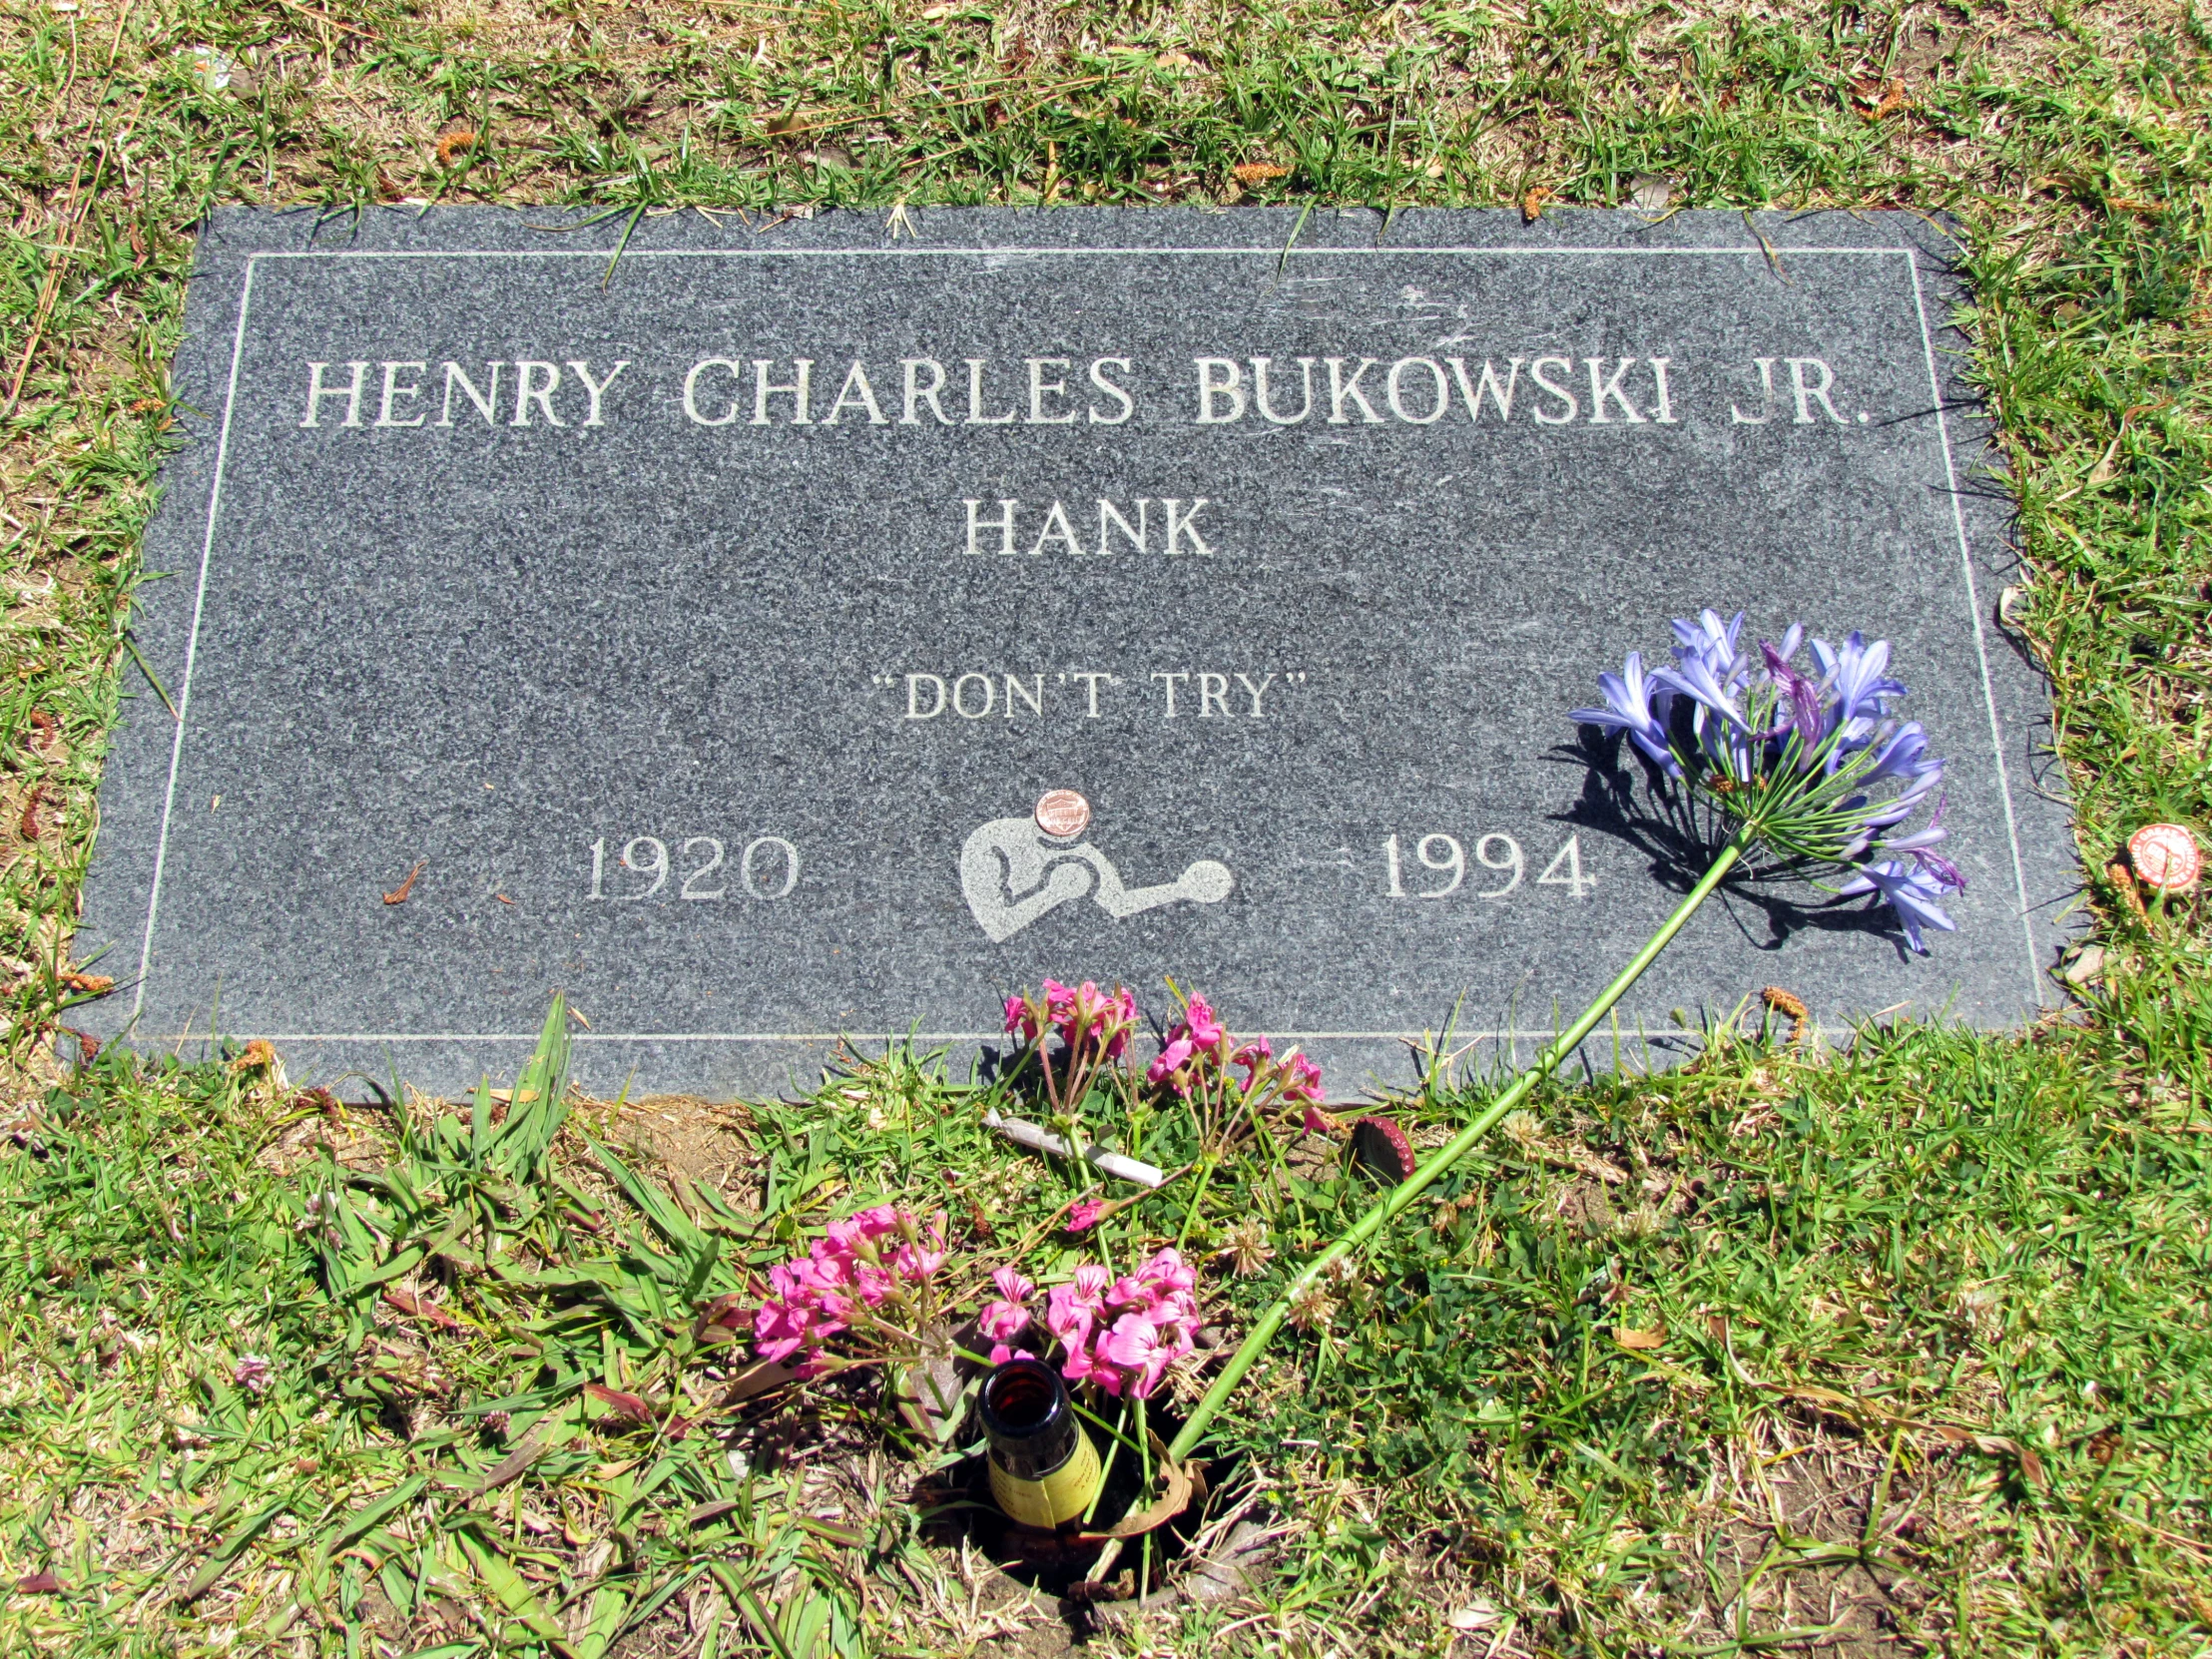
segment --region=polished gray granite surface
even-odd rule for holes
[[[1472,1067],[1532,1055],[1676,903],[1691,855],[1620,806],[1606,752],[1565,718],[1630,648],[1663,658],[1671,616],[1746,609],[1752,631],[1884,636],[1949,770],[1945,824],[1969,887],[1925,958],[1907,953],[1886,912],[1751,882],[1711,903],[1620,1009],[1631,1047],[1781,984],[1833,1028],[1888,1013],[2014,1025],[2041,1003],[2076,871],[2044,749],[2045,690],[1996,621],[2008,517],[1946,315],[1963,299],[1944,236],[1921,217],[1516,214],[926,210],[764,221],[645,220],[609,269],[619,222],[552,235],[555,215],[458,208],[338,219],[225,210],[204,232],[175,384],[192,413],[148,547],[135,634],[183,721],[131,670],[78,948],[120,983],[83,1023],[150,1048],[268,1036],[299,1079],[448,1090],[516,1066],[558,987],[580,1008],[579,1074],[597,1090],[739,1092],[804,1084],[833,1052],[910,1036],[964,1067],[995,1041],[1001,997],[1046,976],[1127,981],[1156,1015],[1172,1010],[1166,981],[1207,992],[1231,1024],[1316,1053],[1337,1096],[1411,1078],[1424,1046]],[[1030,813],[1055,788],[1088,798],[1087,830],[1048,837]]]

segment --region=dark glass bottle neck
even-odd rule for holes
[[[1064,1384],[1052,1367],[1035,1360],[1012,1360],[994,1370],[981,1390],[980,1413],[992,1456],[1009,1474],[1028,1479],[1042,1478],[1062,1466],[1075,1451],[1080,1428]]]

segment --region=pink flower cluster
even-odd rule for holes
[[[1113,1281],[1106,1268],[1090,1264],[1077,1269],[1071,1283],[1055,1287],[1048,1295],[1043,1324],[1062,1347],[1061,1373],[1070,1384],[1092,1379],[1109,1395],[1149,1398],[1170,1366],[1193,1350],[1198,1322],[1194,1272],[1173,1247],[1160,1250],[1133,1274]],[[1012,1268],[1001,1268],[992,1276],[1001,1298],[987,1305],[978,1321],[983,1334],[993,1339],[992,1363],[1031,1356],[1008,1346],[1031,1326],[1033,1317],[1026,1305],[1036,1294],[1036,1287]]]
[[[1264,1035],[1239,1045],[1219,1022],[1205,997],[1191,995],[1183,1018],[1170,1029],[1166,1045],[1147,1071],[1148,1082],[1167,1085],[1183,1096],[1207,1081],[1207,1074],[1225,1078],[1230,1066],[1244,1068],[1243,1092],[1249,1096],[1270,1088],[1283,1103],[1321,1100],[1321,1069],[1294,1049],[1278,1060]]]
[[[1095,1054],[1108,1060],[1121,1058],[1135,1029],[1138,1009],[1132,992],[1118,985],[1110,996],[1089,980],[1074,988],[1048,978],[1043,981],[1042,1004],[1026,997],[1007,997],[1004,1007],[1006,1033],[1034,1043],[1049,1034],[1057,1036],[1071,1054]]]
[[[905,1304],[909,1289],[929,1282],[945,1262],[945,1213],[937,1212],[925,1229],[910,1213],[886,1203],[830,1224],[825,1237],[815,1242],[807,1255],[770,1269],[771,1291],[753,1321],[759,1358],[780,1363],[805,1351],[801,1371],[810,1375],[820,1368],[820,1350],[829,1339],[861,1323],[872,1329],[888,1322],[870,1316],[887,1303]]]

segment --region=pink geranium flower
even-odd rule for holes
[[[1004,1004],[1005,1031],[1037,1047],[1050,1086],[1056,1074],[1079,1094],[1093,1066],[1122,1057],[1139,1020],[1134,993],[1118,985],[1110,994],[1088,979],[1075,987],[1047,978],[1036,997],[1008,997]],[[1053,1053],[1050,1038],[1058,1039],[1058,1051]]]
[[[1108,1207],[1106,1201],[1093,1199],[1080,1201],[1071,1207],[1064,1226],[1067,1232],[1082,1232],[1094,1227]]]
[[[1083,1343],[1065,1344],[1065,1353],[1061,1365],[1063,1379],[1072,1386],[1092,1378],[1100,1379],[1102,1384],[1107,1372],[1094,1363],[1093,1357]]]
[[[779,1363],[797,1360],[804,1376],[827,1369],[822,1350],[827,1340],[853,1329],[859,1308],[879,1310],[888,1302],[908,1311],[898,1318],[929,1318],[911,1310],[915,1291],[940,1271],[946,1259],[944,1211],[932,1216],[926,1226],[895,1205],[883,1204],[831,1222],[804,1255],[770,1268],[769,1289],[753,1320],[759,1356]],[[919,1306],[930,1307],[926,1291]]]
[[[1139,1268],[1135,1278],[1155,1299],[1174,1297],[1188,1297],[1195,1291],[1196,1274],[1174,1247],[1168,1247],[1161,1250]]]
[[[1189,1036],[1175,1036],[1147,1069],[1147,1081],[1157,1084],[1167,1080],[1190,1060],[1194,1051],[1194,1046]]]
[[[1158,1251],[1129,1274],[1110,1282],[1106,1268],[1086,1263],[1069,1284],[1053,1289],[1044,1323],[1063,1346],[1062,1374],[1071,1383],[1090,1379],[1111,1395],[1148,1398],[1169,1366],[1193,1351],[1196,1326],[1195,1271],[1173,1247]]]
[[[1055,1287],[1049,1293],[1045,1325],[1072,1355],[1087,1341],[1094,1325],[1103,1313],[1109,1276],[1103,1267],[1087,1264],[1078,1268],[1071,1283]]]
[[[1262,1036],[1237,1048],[1232,1055],[1232,1063],[1246,1069],[1246,1088],[1250,1089],[1260,1069],[1272,1055],[1272,1048],[1267,1038]]]
[[[1036,1286],[1012,1266],[1001,1266],[993,1272],[992,1279],[1001,1297],[987,1304],[978,1317],[978,1327],[982,1334],[1001,1345],[1009,1342],[1030,1324],[1032,1316],[1023,1305],[1035,1294]]]
[[[1160,1329],[1141,1312],[1122,1315],[1098,1346],[1098,1358],[1108,1362],[1114,1371],[1100,1376],[1100,1385],[1111,1394],[1119,1396],[1126,1390],[1131,1397],[1142,1399],[1150,1396],[1175,1355],[1174,1346],[1162,1342]]]

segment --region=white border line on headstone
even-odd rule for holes
[[[1946,486],[1957,542],[1998,779],[2027,955],[2033,1006],[2046,1007],[2044,975],[2040,971],[2032,920],[2032,914],[2004,751],[2004,739],[1993,684],[1968,535],[1945,417],[1944,398],[1920,277],[1918,258],[1909,261],[1943,460]]]
[[[171,765],[165,795],[131,1021],[134,1025],[143,1010],[153,948],[160,893],[166,862],[166,850],[191,703],[194,672],[237,392],[249,306],[255,277],[255,261],[250,257],[241,291],[227,391],[207,512],[199,574],[175,719]]]

